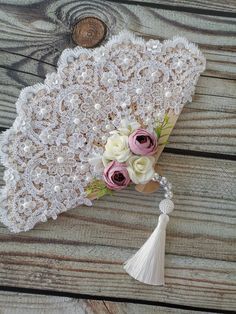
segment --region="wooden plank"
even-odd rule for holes
[[[63,2],[54,1],[50,2],[41,1],[36,5],[30,7],[32,15],[26,14],[30,8],[23,3],[29,3],[34,1],[22,1],[20,6],[17,0],[13,6],[14,1],[11,0],[9,5],[5,4],[0,4],[1,37],[0,42],[1,51],[11,52],[19,57],[29,57],[29,60],[24,60],[22,63],[17,61],[14,67],[20,67],[34,60],[40,61],[40,75],[48,71],[48,65],[56,65],[56,61],[63,49],[74,46],[70,36],[73,25],[83,16],[96,16],[104,20],[108,27],[108,37],[112,34],[116,34],[123,28],[129,29],[148,38],[150,37],[160,39],[170,38],[177,35],[187,37],[189,40],[199,44],[209,60],[207,72],[212,70],[215,75],[219,72],[225,75],[232,75],[235,79],[236,67],[235,57],[236,53],[235,48],[236,44],[235,31],[235,19],[231,18],[205,16],[197,14],[165,10],[127,4],[111,3],[108,1],[72,1],[64,6]],[[51,12],[60,12],[57,16]],[[3,56],[4,62],[8,59]],[[86,7],[86,15],[83,9]]]
[[[236,298],[235,229],[236,216],[235,207],[236,186],[235,181],[235,162],[175,155],[162,153],[160,164],[167,177],[173,182],[176,208],[167,229],[166,260],[166,287],[156,287],[140,284],[131,278],[123,271],[122,264],[146,239],[157,223],[157,203],[162,197],[162,192],[152,195],[144,195],[132,190],[123,191],[97,201],[94,207],[80,207],[63,214],[56,220],[39,225],[32,231],[15,235],[10,233],[1,225],[0,232],[0,280],[2,285],[44,289],[110,297],[119,297],[172,303],[198,307],[230,310],[236,310]]]
[[[197,0],[193,1],[185,0],[165,0],[167,1],[161,0],[145,0],[141,3],[149,4],[153,6],[154,7],[165,7],[169,9],[170,9],[189,10],[196,13],[200,11],[200,12],[205,10],[207,15],[207,11],[212,11],[212,15],[217,13],[213,11],[221,12],[227,12],[236,13],[236,4],[234,0],[226,0],[228,1],[220,0],[215,0],[211,1],[205,0]],[[141,1],[132,0],[128,0],[128,2],[133,3],[131,2],[136,3]]]
[[[67,314],[135,314],[165,314],[169,313],[184,314],[193,314],[197,313],[204,314],[210,313],[204,311],[184,310],[180,309],[168,308],[161,306],[157,306],[137,304],[130,303],[92,300],[76,299],[65,297],[61,297],[41,295],[26,294],[22,293],[5,292],[1,291],[0,294],[0,304],[1,314],[56,314],[60,313]]]
[[[132,4],[149,5],[153,7],[162,7],[162,5],[169,9],[183,10],[186,9],[192,9],[193,12],[198,12],[197,8],[201,10],[206,10],[212,11],[212,14],[214,14],[214,11],[219,11],[223,13],[225,12],[232,13],[236,13],[236,4],[234,0],[196,0],[192,1],[186,0],[142,0],[144,1],[138,0],[124,0],[126,1],[118,0],[105,0],[108,2],[117,2],[121,3],[123,2]],[[18,3],[17,0],[5,0],[1,3],[8,3],[12,4],[17,3],[18,6],[23,6],[29,4],[40,4],[43,0],[25,0]]]

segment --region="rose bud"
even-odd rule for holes
[[[136,155],[148,156],[153,155],[156,153],[158,146],[158,141],[157,137],[154,133],[150,133],[144,129],[138,129],[130,135],[128,139],[129,146],[131,151]]]
[[[105,167],[103,175],[104,180],[108,188],[114,190],[119,190],[124,188],[127,187],[130,182],[130,180],[128,172],[125,164],[124,163],[120,163],[116,161],[112,161]]]

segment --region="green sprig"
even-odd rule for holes
[[[86,188],[86,192],[88,196],[97,197],[95,198],[100,198],[104,196],[105,195],[112,195],[112,191],[111,190],[107,188],[106,184],[102,181],[97,179],[94,179]]]
[[[163,131],[165,131],[169,129],[172,129],[173,125],[169,124],[169,118],[168,114],[165,114],[163,121],[164,122],[159,123],[159,124],[156,128],[155,130],[156,134],[159,139],[162,137],[170,135],[168,134],[170,133],[163,134]],[[160,143],[160,145],[164,145],[168,142],[167,141],[163,143]]]

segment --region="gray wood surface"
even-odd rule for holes
[[[207,312],[169,308],[159,306],[145,305],[129,303],[122,303],[106,301],[86,300],[79,299],[79,300],[66,297],[59,297],[40,295],[6,292],[0,292],[0,313],[3,314],[145,314],[164,314],[171,313],[180,314],[207,314]]]
[[[47,73],[55,70],[58,57],[63,49],[74,46],[70,35],[73,24],[83,16],[98,16],[108,25],[108,37],[126,27],[143,37],[164,39],[177,35],[183,35],[200,46],[207,58],[207,69],[199,80],[193,102],[185,107],[170,138],[169,148],[179,154],[163,153],[159,161],[164,173],[173,182],[176,207],[167,230],[166,259],[166,287],[150,287],[139,283],[132,279],[123,271],[122,264],[145,240],[152,231],[158,221],[157,206],[162,194],[144,195],[132,190],[123,191],[97,201],[94,207],[80,207],[63,214],[56,220],[39,225],[32,231],[16,235],[10,233],[0,224],[0,286],[42,289],[105,297],[129,298],[134,300],[153,301],[199,308],[223,310],[236,310],[236,275],[235,234],[236,210],[235,202],[236,188],[236,167],[233,158],[236,152],[236,19],[226,13],[235,12],[235,1],[209,1],[205,0],[191,1],[146,1],[149,6],[137,6],[133,0],[125,4],[106,1],[76,1],[2,0],[0,6],[0,129],[9,128],[15,119],[15,103],[21,88],[42,81]],[[113,302],[81,300],[46,296],[36,296],[21,294],[1,293],[0,298],[0,314],[27,313],[126,313],[196,313],[192,311]],[[186,8],[212,11],[204,14],[184,12]],[[194,151],[199,151],[204,157],[193,157]],[[158,8],[158,4],[169,6],[171,10]],[[213,16],[214,10],[221,12],[223,16]],[[0,184],[4,184],[1,177],[4,168],[0,167]],[[182,149],[188,150],[189,156],[184,155]]]
[[[207,11],[206,13],[210,14],[211,13],[212,15],[216,14],[216,11],[222,14],[223,16],[224,12],[227,12],[232,13],[236,13],[236,4],[234,0],[212,0],[210,1],[202,0],[152,0],[147,0],[143,1],[140,1],[140,3],[150,4],[154,4],[157,6],[155,7],[160,7],[164,6],[168,9],[178,9],[182,11],[189,9],[192,9],[193,12],[198,12],[200,11],[197,10],[202,10],[199,12],[201,12]],[[129,0],[129,2],[135,1],[137,0]],[[212,10],[213,12],[208,12],[208,9],[210,11]]]

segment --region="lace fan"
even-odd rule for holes
[[[122,189],[131,184],[137,185],[137,189],[141,190],[152,181],[159,182],[166,192],[165,199],[160,204],[161,213],[158,228],[134,258],[126,264],[125,269],[135,278],[146,283],[159,284],[164,283],[163,274],[147,273],[147,269],[155,269],[153,251],[147,254],[147,248],[156,244],[156,236],[163,247],[165,225],[168,223],[167,214],[173,210],[171,184],[155,171],[155,164],[185,103],[189,102],[200,74],[205,69],[205,59],[197,47],[183,38],[177,37],[162,43],[157,40],[145,41],[125,31],[109,40],[104,46],[91,50],[79,48],[67,49],[61,55],[56,73],[48,74],[43,84],[37,84],[22,91],[16,104],[17,110],[17,117],[12,127],[1,136],[1,159],[5,168],[4,179],[6,184],[2,190],[0,220],[13,232],[29,231],[38,223],[51,218],[56,219],[58,214],[82,204],[91,206],[94,199],[116,190]],[[164,263],[164,254],[158,252],[159,264]],[[140,258],[146,265],[145,272],[140,267]],[[149,256],[145,262],[143,255]]]

